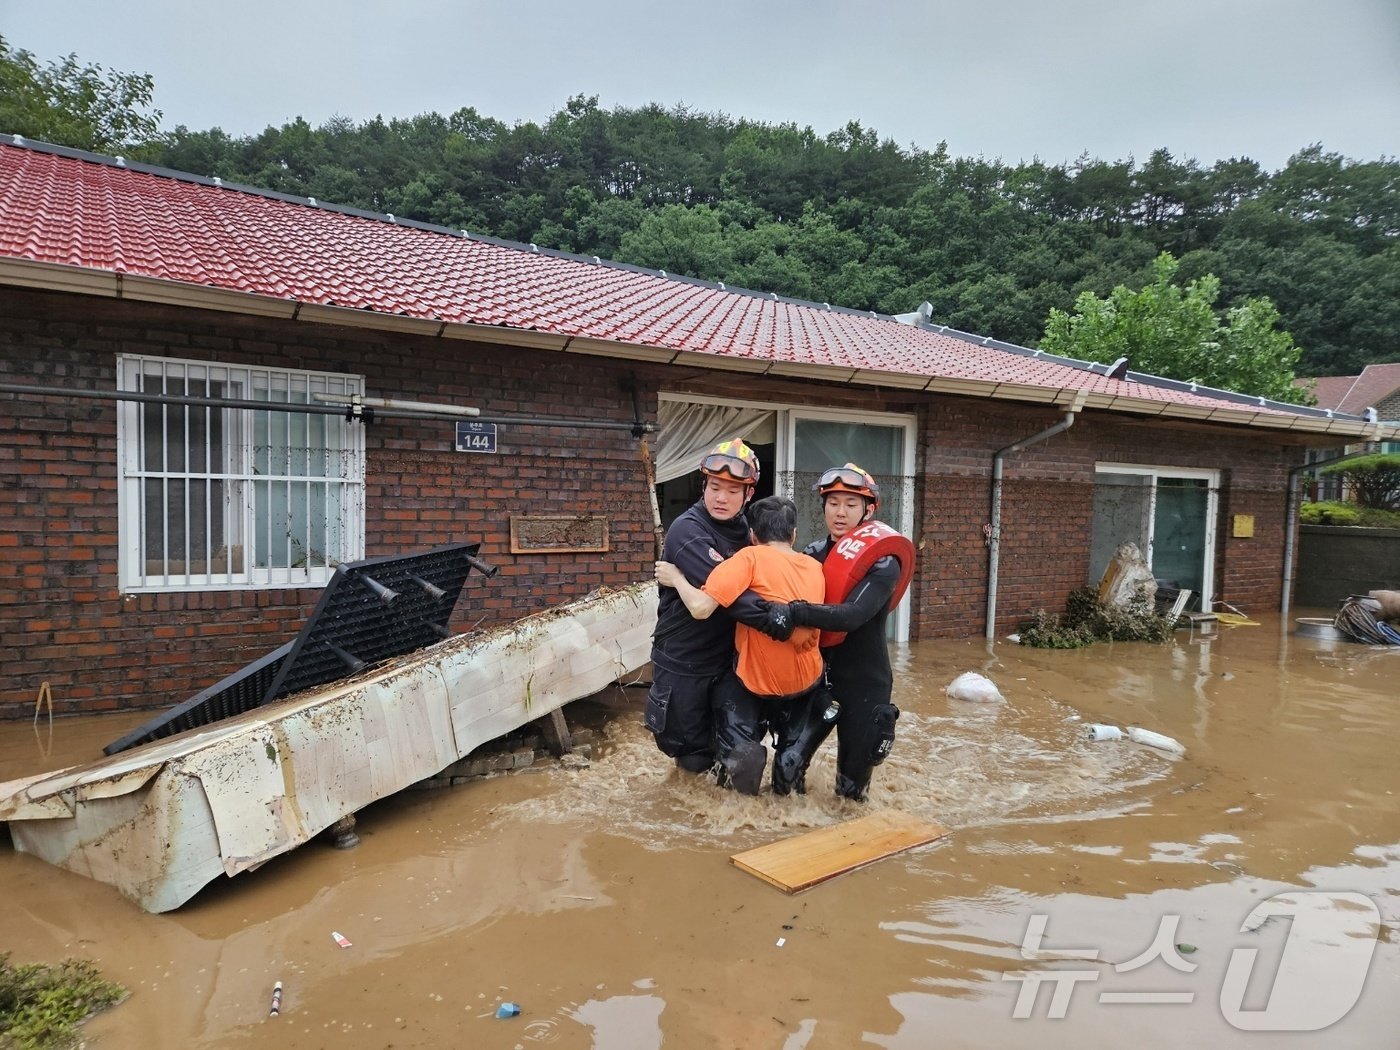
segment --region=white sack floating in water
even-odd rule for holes
[[[1086,736],[1090,741],[1097,742],[1122,740],[1124,735],[1123,730],[1116,726],[1105,724],[1091,723],[1093,724],[1085,724],[1083,728]]]
[[[994,683],[987,678],[975,672],[964,672],[946,687],[945,692],[954,699],[977,703],[987,703],[1004,702],[1004,698]]]

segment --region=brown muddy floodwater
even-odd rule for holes
[[[18,962],[87,956],[133,994],[83,1030],[91,1048],[311,1047],[655,1048],[993,1048],[1295,1046],[1400,1047],[1400,653],[1282,635],[1276,617],[1205,640],[1179,631],[1175,645],[1117,644],[1064,653],[974,642],[923,642],[898,651],[899,742],[876,778],[870,808],[899,808],[951,828],[945,839],[789,896],[730,865],[730,854],[862,813],[832,797],[831,742],[814,763],[807,799],[741,799],[673,773],[639,724],[644,689],[616,689],[570,708],[571,715],[607,724],[591,767],[498,778],[435,792],[404,792],[361,813],[359,848],[341,853],[318,842],[204,891],[176,913],[149,916],[108,888],[14,852],[0,832],[0,947]],[[51,743],[27,723],[0,725],[0,779],[89,759],[144,715],[57,722]],[[1088,742],[1083,722],[1141,725],[1185,744],[1182,758],[1129,742]],[[1007,697],[999,706],[949,700],[944,686],[964,670],[986,673]],[[281,1017],[267,1017],[273,981],[286,988]],[[502,1001],[519,1003],[519,1017],[496,1019]]]

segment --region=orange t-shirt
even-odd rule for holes
[[[801,600],[820,604],[825,598],[825,575],[821,564],[811,557],[764,544],[743,548],[712,570],[702,590],[726,608],[749,588],[767,600],[786,602]],[[779,642],[742,623],[736,625],[737,673],[746,688],[758,696],[785,696],[803,692],[819,682],[822,671],[822,660],[818,646],[820,633],[816,628],[798,627],[787,642]]]

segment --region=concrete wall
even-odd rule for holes
[[[1301,525],[1294,602],[1301,606],[1336,606],[1350,594],[1363,594],[1376,589],[1400,589],[1400,530],[1312,525]]]

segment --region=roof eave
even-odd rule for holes
[[[1400,440],[1400,425],[1143,399],[1095,391],[950,377],[931,377],[828,364],[791,362],[689,351],[655,345],[489,325],[450,322],[360,309],[307,303],[241,291],[121,273],[95,268],[0,257],[0,285],[112,298],[326,324],[568,352],[657,364],[674,364],[705,369],[817,380],[845,385],[886,387],[1000,400],[1066,405],[1078,400],[1082,407],[1137,415],[1223,423],[1261,429],[1304,432],[1369,441]]]
[[[119,294],[119,277],[115,272],[90,268],[43,262],[11,257],[0,257],[0,283],[10,286],[116,298]]]

